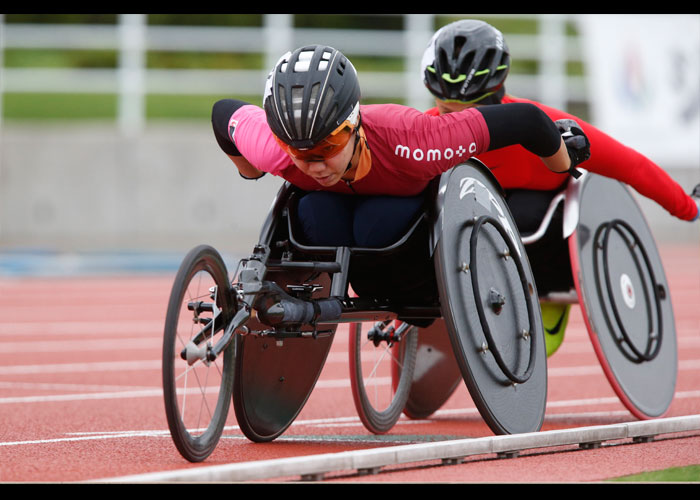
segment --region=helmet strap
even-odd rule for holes
[[[358,146],[353,154],[353,160],[351,163],[351,167],[343,176],[343,180],[347,183],[355,182],[368,175],[371,169],[372,161],[368,143],[364,131],[358,128],[359,139],[358,142]]]
[[[353,150],[353,153],[344,173],[347,173],[353,167],[353,163],[355,159],[357,151],[357,147],[359,143],[360,138],[359,131],[359,127],[357,128],[355,132],[355,138]]]
[[[359,143],[360,139],[360,135],[359,131],[362,124],[361,115],[358,118],[358,122],[357,126],[355,130],[355,139],[353,149],[353,153],[349,162],[345,170],[345,174],[352,168],[355,158],[357,151],[357,147]]]

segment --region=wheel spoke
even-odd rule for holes
[[[231,318],[234,300],[221,291],[228,289],[228,277],[223,261],[217,252],[210,247],[201,246],[194,249],[186,256],[175,279],[167,312],[164,345],[163,378],[166,414],[171,435],[178,450],[188,460],[195,462],[203,461],[214,449],[223,431],[231,402],[233,357],[231,350],[226,350],[214,361],[207,361],[204,354],[216,335],[214,318]],[[182,358],[181,353],[189,348],[198,350],[189,354],[189,360]]]
[[[369,431],[379,434],[389,431],[399,418],[408,397],[415,364],[415,355],[417,348],[417,333],[415,329],[407,330],[398,343],[381,333],[373,332],[370,337],[376,334],[385,336],[375,345],[375,338],[362,340],[360,324],[351,325],[350,346],[351,382],[356,409],[363,423]],[[400,378],[398,384],[392,384],[392,371],[396,365]],[[363,370],[363,360],[372,362],[367,368]],[[392,352],[394,347],[400,348],[401,355]]]

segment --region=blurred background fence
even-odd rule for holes
[[[4,23],[4,49],[112,50],[119,54],[114,68],[52,67],[8,67],[4,68],[3,89],[5,93],[112,93],[118,95],[117,118],[123,132],[131,134],[140,132],[145,122],[145,94],[259,95],[266,76],[278,58],[289,49],[309,43],[324,43],[340,48],[347,55],[399,60],[398,71],[376,68],[361,72],[364,99],[399,100],[418,109],[430,106],[431,102],[420,77],[420,59],[429,39],[442,22],[435,15],[415,14],[396,16],[383,15],[387,29],[296,27],[293,14],[276,14],[260,15],[260,26],[198,26],[149,24],[147,14],[118,15],[113,24],[50,24]],[[568,75],[567,63],[581,63],[581,53],[576,32],[567,33],[568,16],[546,15],[490,16],[495,24],[511,21],[507,26],[522,27],[523,22],[530,21],[532,33],[505,33],[515,61],[535,61],[537,69],[534,73],[514,73],[509,78],[509,86],[519,93],[563,109],[569,101],[586,102],[585,83],[581,74]],[[147,67],[148,52],[232,53],[262,55],[262,68],[223,69],[159,68]],[[362,23],[361,16],[357,16],[355,24]]]
[[[421,79],[419,62],[428,41],[436,28],[467,15],[311,15],[307,14],[211,15],[34,15],[0,14],[0,250],[33,248],[66,250],[147,249],[180,251],[205,241],[235,252],[249,252],[280,181],[268,177],[256,182],[243,182],[214,141],[208,121],[212,102],[223,97],[238,97],[260,105],[264,79],[278,57],[289,49],[308,43],[326,43],[342,50],[359,69],[364,102],[398,102],[424,110],[433,105]],[[491,23],[503,31],[514,62],[507,84],[508,92],[567,110],[597,125],[596,97],[590,70],[590,16],[549,14],[517,15],[484,15],[473,16]],[[693,146],[669,163],[669,172],[686,187],[698,182],[700,162]],[[697,229],[679,228],[674,220],[662,237],[697,237]],[[669,217],[656,206],[648,205],[661,233],[669,226]],[[691,98],[700,94],[697,68],[691,67]],[[690,56],[700,57],[700,41],[692,32]],[[690,117],[697,122],[697,111],[693,107]],[[700,16],[690,15],[691,21],[700,23]]]

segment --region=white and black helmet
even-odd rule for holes
[[[268,123],[273,133],[283,142],[297,149],[306,149],[312,147],[325,138],[347,120],[354,111],[356,116],[360,97],[360,88],[356,70],[348,59],[338,50],[328,46],[311,45],[299,48],[281,57],[268,77],[265,88],[263,103]]]
[[[433,35],[421,61],[422,74],[425,85],[432,94],[441,99],[468,102],[476,102],[497,92],[503,93],[503,84],[510,68],[510,57],[508,48],[501,32],[487,23],[479,20],[460,20],[444,26]]]

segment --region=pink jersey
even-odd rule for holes
[[[411,196],[422,192],[433,178],[474,156],[488,150],[490,138],[486,123],[481,113],[473,109],[441,116],[431,116],[409,107],[393,104],[361,105],[362,125],[365,131],[371,156],[371,169],[367,175],[349,185],[343,181],[329,187],[324,187],[295,167],[288,155],[280,148],[269,129],[263,108],[252,105],[242,106],[230,117],[228,130],[231,138],[242,155],[259,170],[278,176],[307,191],[319,190],[366,195],[382,195]]]

